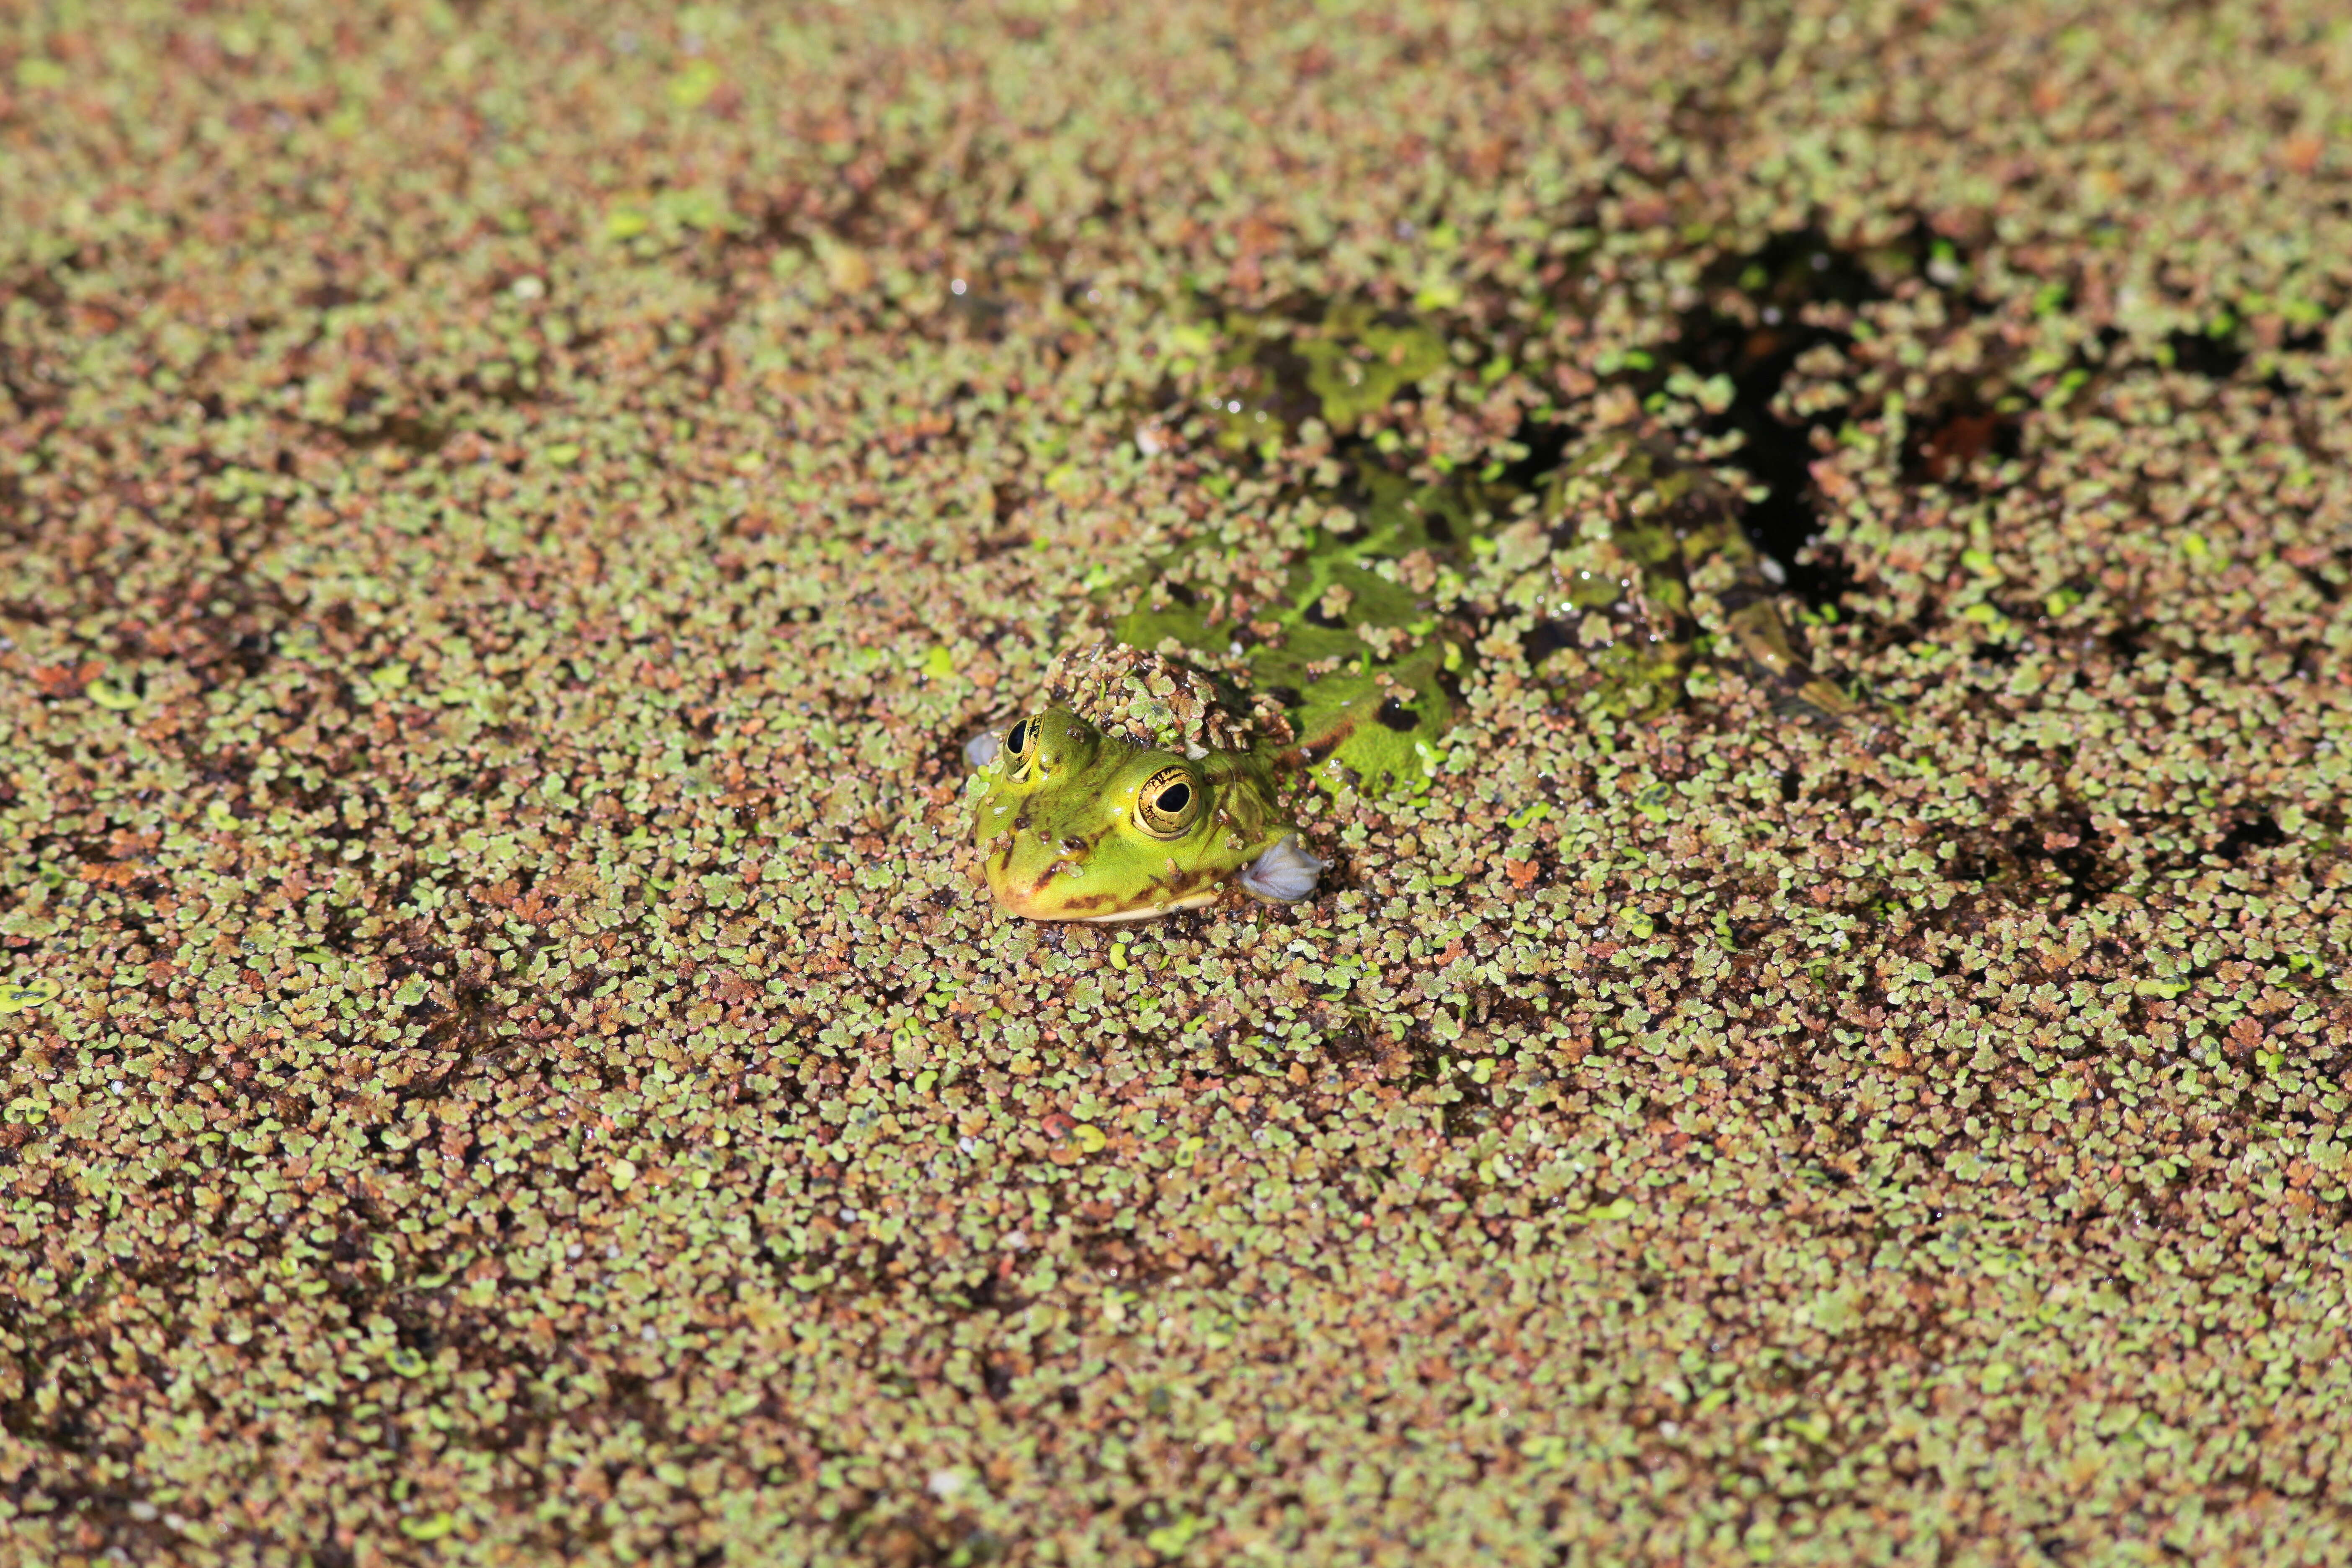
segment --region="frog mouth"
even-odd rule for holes
[[[1090,915],[1068,914],[1055,917],[1076,923],[1119,923],[1151,919],[1190,909],[1200,908],[1215,900],[1219,889],[1213,886],[1166,902],[1119,912]]]
[[[1222,890],[1217,878],[1175,885],[1163,882],[1147,889],[1144,901],[1122,900],[1109,892],[1056,897],[1056,890],[1068,883],[1071,859],[1056,859],[1040,874],[1014,873],[1009,851],[990,856],[985,867],[985,882],[998,905],[1011,914],[1025,919],[1078,923],[1117,923],[1147,920],[1213,903]]]

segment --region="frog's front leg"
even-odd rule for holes
[[[1313,893],[1318,876],[1329,865],[1308,851],[1297,833],[1286,834],[1256,858],[1237,878],[1242,890],[1265,901],[1295,902],[1305,899]]]
[[[969,765],[975,769],[985,768],[994,762],[1003,750],[1007,731],[1001,727],[984,730],[971,736],[963,743],[962,752]]]

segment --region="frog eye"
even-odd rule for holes
[[[1034,718],[1023,718],[1011,729],[1003,743],[1008,772],[1018,773],[1025,770],[1037,753],[1040,727],[1038,721]]]
[[[1202,803],[1202,792],[1187,769],[1171,766],[1153,774],[1139,792],[1136,810],[1136,819],[1144,831],[1161,839],[1180,837],[1198,816]]]

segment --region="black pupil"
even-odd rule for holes
[[[1008,738],[1008,747],[1013,753],[1020,753],[1028,748],[1030,721],[1025,719],[1015,725]]]
[[[1157,797],[1156,805],[1160,812],[1172,816],[1182,812],[1189,803],[1191,792],[1189,784],[1181,782],[1170,785]]]

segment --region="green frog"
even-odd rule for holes
[[[1857,710],[1791,646],[1769,568],[1740,530],[1738,490],[1655,438],[1606,432],[1570,443],[1532,483],[1513,483],[1500,467],[1418,484],[1370,459],[1342,469],[1339,486],[1231,521],[1099,595],[1092,633],[1049,673],[1045,699],[1025,716],[966,745],[980,777],[974,830],[991,893],[1009,912],[1034,919],[1127,921],[1202,906],[1232,890],[1279,903],[1308,898],[1326,866],[1306,847],[1283,793],[1297,781],[1374,795],[1425,791],[1438,771],[1467,658],[1517,652],[1533,677],[1562,699],[1620,720],[1651,717],[1682,698],[1686,675],[1700,659],[1738,664],[1767,689],[1780,714],[1836,724]],[[1351,425],[1432,359],[1402,328],[1375,342],[1370,319],[1336,313],[1320,336],[1295,340],[1290,353],[1306,369],[1267,392]],[[1232,397],[1218,405],[1233,422],[1255,422],[1257,414]],[[1286,427],[1297,412],[1268,402]]]
[[[967,758],[990,770],[975,815],[975,839],[984,852],[986,883],[1001,907],[1025,918],[1098,922],[1138,921],[1211,903],[1231,888],[1265,901],[1293,902],[1309,896],[1327,864],[1308,852],[1279,796],[1283,778],[1300,759],[1293,731],[1278,707],[1246,703],[1207,672],[1156,653],[1097,642],[1056,663],[1043,708],[967,744]]]

